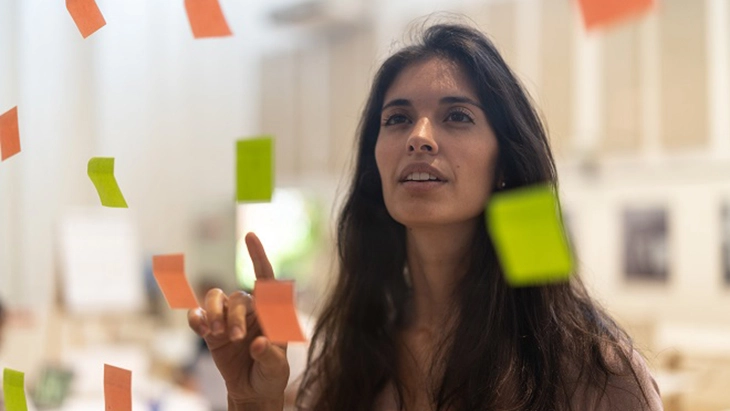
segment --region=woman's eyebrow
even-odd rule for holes
[[[382,107],[382,111],[390,107],[397,106],[401,106],[399,107],[406,106],[410,106],[413,104],[409,101],[411,100],[403,99],[394,99],[389,102]]]
[[[468,97],[464,96],[448,96],[440,99],[440,104],[447,104],[464,103],[468,104],[473,105],[483,110],[483,107],[477,102]]]

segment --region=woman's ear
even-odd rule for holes
[[[498,154],[495,162],[494,171],[494,191],[500,191],[506,187],[505,175],[501,159],[501,155]]]
[[[494,185],[494,190],[496,191],[503,190],[506,186],[506,181],[504,175],[504,173],[498,168],[497,172],[494,174],[496,175]]]
[[[503,178],[499,178],[497,181],[495,189],[497,191],[504,190],[506,187],[506,182]]]

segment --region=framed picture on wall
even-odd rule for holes
[[[724,202],[721,209],[721,218],[722,254],[722,265],[723,283],[730,288],[730,202]]]
[[[668,256],[668,230],[667,213],[664,208],[655,207],[653,208],[628,208],[624,210],[623,219],[624,251],[624,266],[625,278],[629,281],[635,281],[661,283],[665,283],[668,278],[669,267]]]

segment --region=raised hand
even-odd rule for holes
[[[286,345],[273,344],[263,335],[257,319],[253,297],[246,292],[240,291],[227,295],[220,289],[208,290],[201,308],[188,311],[188,321],[191,328],[206,341],[215,363],[226,383],[229,400],[229,410],[243,409],[247,410],[282,410],[284,402],[284,393],[289,375],[289,366],[286,355]],[[258,280],[274,280],[273,270],[260,241],[253,233],[248,233],[245,238],[246,244],[254,266],[255,275]]]

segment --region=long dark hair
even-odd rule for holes
[[[374,153],[384,96],[398,74],[410,64],[436,57],[457,63],[470,78],[499,143],[498,171],[510,189],[541,182],[557,185],[556,170],[544,127],[527,93],[488,38],[478,31],[464,25],[440,24],[425,28],[419,41],[390,56],[378,70],[360,123],[356,167],[351,187],[338,220],[339,275],[318,321],[309,354],[308,366],[298,396],[313,399],[312,410],[371,410],[379,393],[389,384],[393,384],[402,401],[404,390],[398,371],[398,333],[404,323],[409,288],[403,274],[406,260],[405,228],[391,217],[386,209]],[[605,353],[608,346],[637,379],[630,362],[633,349],[629,338],[589,296],[577,275],[569,283],[512,289],[505,283],[484,224],[479,225],[471,254],[470,268],[455,290],[454,303],[458,318],[448,334],[459,338],[446,338],[433,365],[432,387],[426,387],[437,409],[474,410],[496,409],[545,410],[570,409],[573,382],[578,379],[604,393],[610,376],[617,373]]]

